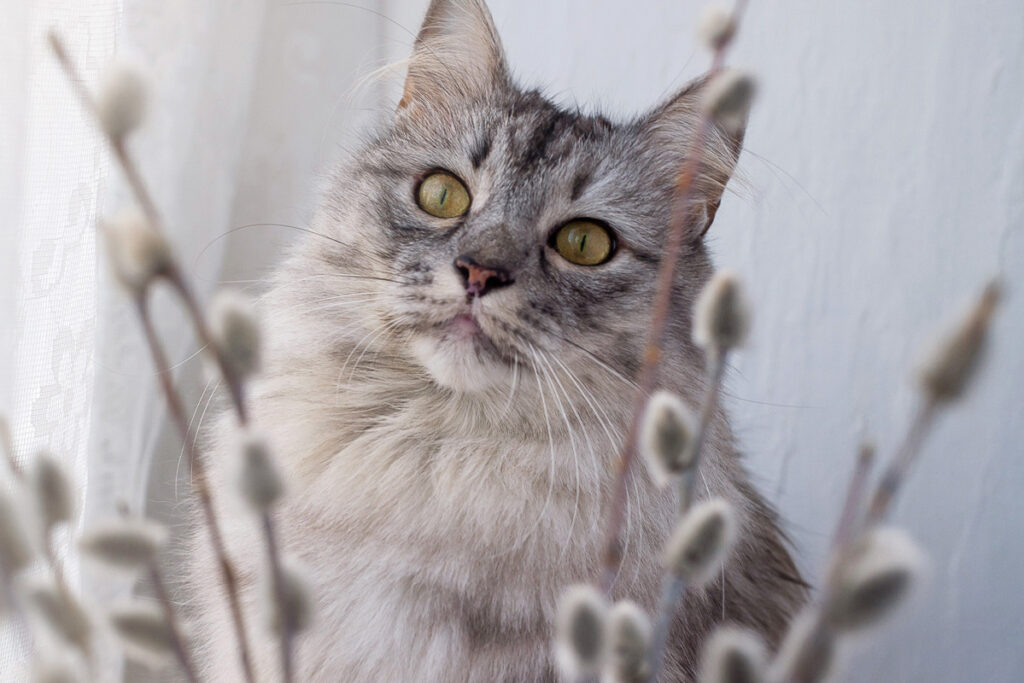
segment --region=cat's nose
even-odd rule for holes
[[[462,278],[468,296],[481,297],[494,290],[512,284],[513,280],[508,271],[500,267],[479,265],[472,257],[464,254],[456,258],[453,265]]]

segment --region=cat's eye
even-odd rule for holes
[[[615,248],[615,241],[613,236],[607,228],[596,222],[582,219],[572,221],[559,228],[553,237],[552,245],[561,256],[572,263],[585,266],[599,265],[607,261],[612,255]]]
[[[426,212],[433,216],[446,219],[460,217],[467,213],[471,202],[468,190],[462,181],[450,173],[443,171],[437,171],[426,176],[419,185],[416,192],[417,204]]]

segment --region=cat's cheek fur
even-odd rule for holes
[[[415,359],[423,366],[438,385],[455,391],[469,393],[482,393],[496,386],[504,385],[508,380],[511,369],[499,361],[487,358],[478,352],[472,339],[453,337],[438,338],[430,336],[422,335],[411,341],[410,348]]]

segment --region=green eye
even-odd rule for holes
[[[614,250],[614,239],[609,230],[597,223],[587,220],[574,220],[561,227],[554,236],[553,245],[560,255],[572,263],[579,265],[590,266],[602,264],[610,258]]]
[[[442,170],[431,174],[422,180],[417,190],[417,202],[422,209],[433,216],[440,218],[453,218],[462,216],[468,211],[470,204],[470,195],[463,182],[453,175]]]

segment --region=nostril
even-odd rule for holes
[[[495,289],[508,285],[513,282],[507,270],[503,268],[490,266],[482,266],[469,256],[463,255],[455,259],[453,265],[462,278],[464,286],[469,296],[475,296],[479,297]]]
[[[464,285],[468,283],[470,277],[470,273],[469,266],[461,259],[457,258],[454,263],[454,267],[459,273],[463,281]]]

